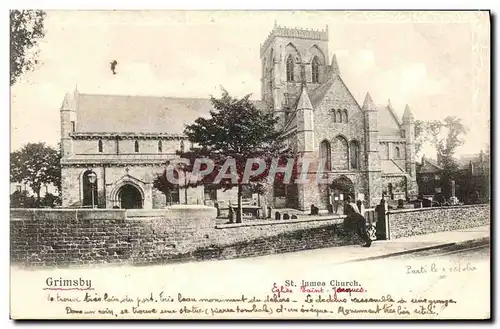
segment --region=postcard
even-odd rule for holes
[[[377,319],[491,319],[490,215],[491,211],[490,100],[490,11],[318,11],[10,10],[10,91],[11,95],[10,212],[10,317],[15,320],[32,319],[305,319],[316,320]]]

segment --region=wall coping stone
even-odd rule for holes
[[[29,221],[44,220],[39,217],[47,216],[59,214],[69,214],[73,217],[72,220],[126,220],[126,210],[122,209],[108,209],[96,208],[94,209],[82,208],[56,209],[50,208],[10,208],[10,221]],[[96,218],[88,218],[92,213],[97,214]],[[112,215],[111,218],[106,217],[106,213]]]
[[[126,215],[127,219],[135,220],[160,218],[167,219],[185,219],[186,221],[199,220],[203,219],[206,220],[215,220],[217,215],[217,211],[215,207],[213,207],[202,205],[174,205],[159,209],[131,209],[127,210]]]
[[[266,219],[268,220],[254,220],[247,222],[242,223],[220,224],[216,225],[215,229],[225,229],[245,227],[262,226],[276,225],[293,224],[308,222],[337,221],[334,224],[339,224],[343,222],[343,221],[346,216],[342,215],[337,215],[335,216],[312,216],[305,218],[282,220]]]
[[[436,207],[417,208],[411,209],[390,210],[386,213],[389,214],[395,214],[404,213],[415,212],[430,211],[435,210],[435,211],[439,210],[448,209],[459,209],[470,208],[490,206],[490,204],[475,204],[473,205],[452,206]]]

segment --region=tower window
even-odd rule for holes
[[[287,81],[292,82],[294,81],[294,61],[292,55],[288,56],[286,64],[286,69]]]
[[[356,141],[352,141],[350,147],[351,168],[352,169],[359,169],[359,154],[360,150],[359,143]]]
[[[71,121],[71,131],[74,132],[75,132],[76,128],[75,121]]]
[[[162,145],[162,141],[160,141],[162,140],[158,141],[158,151],[160,154],[163,150]]]
[[[102,140],[99,140],[98,143],[98,152],[101,153],[103,152],[103,145]]]
[[[321,142],[320,147],[320,158],[324,166],[324,170],[329,171],[331,170],[331,147],[329,142],[325,140]]]
[[[315,56],[312,61],[312,83],[319,83],[319,61],[317,56]]]
[[[136,140],[134,143],[135,152],[137,152],[135,153],[139,152],[139,142]]]

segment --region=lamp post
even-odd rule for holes
[[[91,192],[92,204],[92,208],[94,208],[95,207],[94,202],[94,185],[96,181],[96,177],[97,177],[95,173],[94,172],[90,172],[88,176],[89,182],[91,186]]]

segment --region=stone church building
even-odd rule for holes
[[[416,197],[417,193],[414,140],[414,117],[408,105],[400,120],[389,102],[384,106],[376,105],[368,92],[362,104],[358,103],[342,80],[340,67],[334,54],[330,60],[328,49],[328,29],[319,31],[287,28],[275,25],[260,49],[262,67],[261,90],[262,100],[254,102],[261,110],[274,112],[287,137],[289,147],[302,157],[325,162],[323,179],[328,182],[319,184],[312,178],[308,184],[276,186],[268,200],[274,207],[308,209],[312,203],[323,209],[335,200],[343,200],[347,194],[366,201],[367,205],[377,204],[383,195],[394,200]],[[175,191],[168,197],[153,188],[152,183],[157,174],[163,171],[165,161],[175,156],[175,151],[189,148],[189,143],[182,134],[184,124],[192,123],[197,117],[208,115],[212,107],[209,99],[105,95],[90,95],[77,91],[67,94],[61,107],[62,191],[63,207],[97,206],[108,208],[161,208],[170,203],[204,204],[208,201],[236,201],[236,191],[213,190],[206,187]],[[97,183],[91,184],[89,177],[95,174]]]

